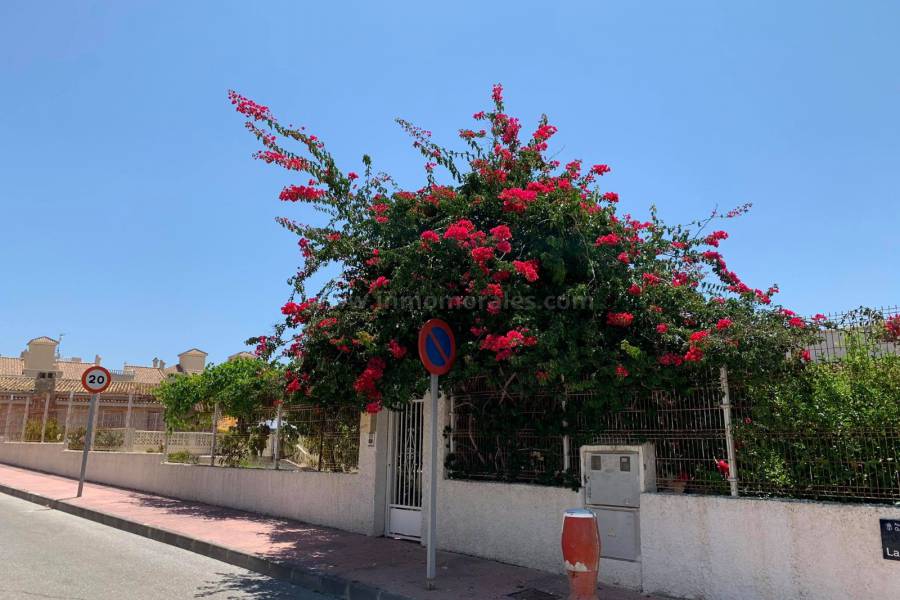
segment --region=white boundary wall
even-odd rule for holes
[[[438,459],[438,544],[441,549],[477,556],[560,574],[564,573],[561,549],[562,522],[565,510],[584,507],[582,492],[560,487],[444,479],[443,464],[447,450],[443,436],[439,434]],[[601,559],[600,580],[604,583],[640,590],[641,580],[640,562]],[[424,453],[423,458],[424,506],[428,507],[430,465],[430,394],[426,394],[424,412]],[[442,393],[439,404],[441,431],[448,420],[449,406]],[[423,516],[423,540],[427,529],[427,509]],[[580,460],[576,451],[572,460]]]
[[[86,480],[159,495],[293,519],[369,535],[381,535],[383,531],[383,503],[383,495],[376,488],[376,474],[382,471],[375,465],[381,462],[375,447],[368,446],[366,432],[361,432],[358,473],[334,473],[217,467],[179,464],[161,464],[161,454],[104,452],[90,452]],[[76,478],[79,474],[82,452],[64,450],[64,444],[16,443],[0,443],[0,463]]]
[[[641,501],[643,572],[644,591],[695,599],[736,600],[892,600],[900,598],[900,562],[882,559],[879,518],[900,519],[899,507],[667,494],[643,494]]]

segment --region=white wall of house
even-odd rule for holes
[[[641,507],[644,591],[694,599],[739,600],[778,600],[808,598],[818,600],[882,600],[900,598],[900,562],[882,559],[879,518],[900,519],[900,507],[667,494],[644,494]]]
[[[86,477],[90,481],[166,496],[297,520],[370,535],[381,535],[383,531],[383,505],[375,506],[379,499],[376,477],[378,457],[377,448],[367,445],[367,432],[361,432],[359,471],[355,473],[328,473],[229,468],[179,464],[162,464],[160,454],[104,452],[91,452]],[[62,444],[16,443],[1,443],[0,448],[0,462],[70,477],[78,478],[82,452],[64,450]]]

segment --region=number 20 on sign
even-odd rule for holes
[[[97,408],[97,396],[109,387],[112,381],[111,373],[105,367],[94,365],[84,371],[81,378],[81,382],[84,389],[91,394],[88,415],[87,425],[85,434],[77,497],[81,497],[83,489],[89,452],[92,445],[94,418]]]

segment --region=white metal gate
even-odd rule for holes
[[[422,513],[422,467],[423,445],[423,401],[415,401],[409,403],[404,409],[390,412],[390,422],[391,442],[388,469],[388,480],[387,535],[400,538],[421,539]]]

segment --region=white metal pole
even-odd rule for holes
[[[280,443],[282,423],[282,403],[279,402],[277,406],[276,423],[276,429],[273,447],[274,461],[274,469],[279,469],[279,461]]]
[[[214,410],[212,420],[212,428],[211,453],[210,466],[215,466],[216,446],[216,440],[219,406],[217,402],[214,406]]]
[[[26,441],[25,437],[26,433],[27,424],[31,407],[31,396],[26,396],[25,408],[22,419],[21,434],[20,441],[24,442]]]
[[[727,371],[726,367],[720,367],[720,382],[723,395],[722,404],[726,441],[726,446],[728,458],[728,479],[730,486],[731,496],[735,497],[739,496],[737,472],[737,465],[732,426],[730,394],[728,382]]]
[[[429,512],[427,557],[426,574],[426,589],[434,589],[434,581],[436,574],[436,553],[437,537],[436,533],[437,503],[437,474],[438,470],[437,459],[438,454],[437,449],[438,437],[437,433],[438,421],[438,408],[439,380],[437,375],[431,374],[431,446]]]
[[[94,417],[97,401],[97,394],[91,394],[88,413],[87,428],[85,435],[84,445],[80,473],[77,497],[81,497],[85,478],[87,462],[90,449],[94,425]]]
[[[74,391],[70,391],[68,398],[64,427],[63,436],[63,443],[65,444],[64,448],[68,450],[68,436],[70,424],[71,413],[74,395]]]
[[[11,420],[11,415],[14,398],[13,394],[9,395],[7,410],[6,413],[6,418],[4,430],[4,440],[9,441],[10,426]]]
[[[50,394],[48,391],[45,395],[44,409],[42,415],[41,438],[40,440],[43,444],[45,441],[45,435],[49,409],[50,398]]]

